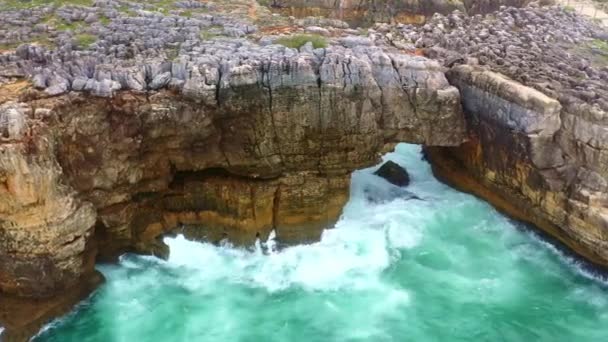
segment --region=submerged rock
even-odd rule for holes
[[[409,175],[405,169],[396,163],[391,161],[388,161],[382,165],[374,174],[382,178],[395,185],[402,187],[409,185],[410,181]]]

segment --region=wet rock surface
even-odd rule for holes
[[[209,76],[218,75],[215,87],[200,76],[187,80],[182,94],[171,91],[114,92],[111,97],[95,97],[79,91],[49,98],[45,91],[33,91],[28,102],[8,102],[0,107],[1,159],[0,216],[0,259],[0,287],[4,294],[40,297],[61,293],[92,271],[94,260],[109,260],[127,251],[164,256],[167,250],[160,240],[161,235],[179,228],[192,237],[215,241],[226,239],[247,245],[275,230],[280,243],[294,243],[318,240],[322,230],[333,225],[348,198],[350,172],[376,163],[382,152],[398,141],[407,140],[434,145],[459,145],[464,139],[464,121],[456,89],[449,85],[437,63],[418,57],[387,54],[377,49],[373,55],[326,55],[327,62],[316,64],[315,56],[293,53],[293,59],[268,60],[260,64],[249,55],[248,63],[222,67],[223,72],[202,69]],[[382,61],[372,65],[370,58]]]
[[[410,179],[409,175],[405,169],[396,163],[391,161],[387,161],[373,174],[384,179],[390,183],[396,185],[400,187],[404,187],[410,184]]]
[[[596,24],[558,7],[530,7],[522,9],[503,8],[489,16],[468,16],[455,12],[446,16],[436,14],[424,27],[377,25],[377,35],[387,38],[389,44],[420,52],[429,57],[438,60],[451,69],[447,74],[451,83],[459,88],[469,129],[470,141],[457,148],[429,148],[437,175],[460,187],[484,197],[513,216],[533,223],[593,262],[604,266],[608,264],[606,233],[607,202],[605,197],[607,180],[605,150],[605,118],[608,107],[608,53],[605,30]]]

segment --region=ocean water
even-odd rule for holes
[[[124,255],[117,266],[99,266],[108,281],[92,297],[67,316],[49,324],[34,341],[102,341],[381,341],[608,341],[608,283],[600,277],[584,270],[573,260],[475,197],[454,190],[433,178],[428,164],[421,160],[420,146],[402,144],[385,157],[406,167],[413,179],[407,190],[421,199],[414,199],[373,174],[374,168],[358,171],[352,177],[351,198],[334,229],[326,230],[320,242],[277,250],[272,238],[248,250],[189,241],[180,236],[165,239],[172,251],[168,261],[132,255]]]

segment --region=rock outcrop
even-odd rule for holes
[[[608,99],[605,35],[597,26],[559,8],[502,8],[490,16],[468,16],[458,10],[447,15],[435,14],[423,26],[378,24],[366,32],[351,30],[339,20],[296,21],[303,27],[287,28],[259,23],[257,3],[238,0],[224,9],[222,1],[176,1],[169,9],[131,1],[97,0],[93,6],[46,6],[1,12],[0,44],[8,45],[0,50],[0,308],[0,322],[13,330],[34,325],[8,317],[19,296],[44,305],[31,317],[39,325],[57,305],[78,300],[100,281],[93,262],[112,259],[127,251],[165,256],[168,252],[160,237],[178,229],[194,238],[249,244],[275,230],[278,241],[289,243],[313,241],[337,219],[348,196],[350,172],[376,163],[382,153],[398,142],[422,143],[438,177],[477,194],[513,216],[535,224],[593,262],[608,267],[607,225],[608,191],[606,117]],[[401,2],[384,10],[414,6],[427,15],[448,4],[472,13],[490,11],[498,1]],[[281,34],[295,31],[322,34],[322,49],[309,42],[295,49],[275,44]],[[379,2],[343,2],[341,8],[365,8]],[[397,190],[388,195],[414,198],[400,188],[381,182]],[[263,12],[267,19],[284,24],[288,19]],[[370,201],[386,200],[369,189]],[[70,292],[69,299],[54,296]],[[435,6],[429,13],[420,6]],[[316,27],[321,21],[332,27]]]
[[[438,176],[459,187],[479,195],[515,217],[534,224],[591,261],[604,267],[608,266],[608,242],[606,238],[608,229],[607,183],[603,157],[605,136],[596,119],[604,116],[599,109],[588,106],[579,106],[576,112],[536,90],[526,87],[499,74],[468,66],[459,66],[450,71],[449,78],[461,91],[471,138],[468,142],[456,148],[426,148],[427,154]]]
[[[448,14],[455,10],[459,10],[472,15],[489,13],[497,10],[502,6],[524,7],[530,0],[430,0],[387,0],[383,1],[365,0],[344,0],[340,1],[330,0],[271,0],[268,5],[281,9],[284,13],[298,17],[309,16],[320,16],[338,18],[352,23],[365,25],[377,22],[396,22],[406,24],[422,24],[435,13]]]
[[[593,262],[604,266],[608,265],[608,252],[606,236],[606,187],[608,176],[605,169],[605,116],[608,109],[608,71],[605,60],[606,52],[601,49],[604,33],[600,27],[559,8],[532,8],[522,9],[504,8],[490,17],[469,17],[456,12],[446,16],[435,15],[424,27],[403,26],[399,29],[406,42],[397,42],[398,35],[393,35],[393,44],[414,44],[428,56],[443,61],[445,66],[453,68],[446,74],[451,83],[459,88],[469,128],[469,141],[458,148],[426,148],[427,153],[437,175],[453,184],[474,192],[517,218],[533,223]]]
[[[441,64],[356,36],[331,38],[328,48],[314,49],[310,43],[297,50],[271,43],[277,38],[254,40],[258,28],[249,21],[209,10],[210,2],[201,10],[197,2],[177,2],[167,11],[136,2],[97,1],[94,6],[46,6],[0,12],[9,29],[0,28],[0,43],[27,42],[0,54],[0,270],[1,323],[12,337],[16,330],[29,330],[84,296],[98,277],[93,268],[95,261],[112,260],[127,251],[165,256],[168,252],[161,235],[178,229],[191,237],[217,242],[224,239],[247,245],[275,230],[278,241],[285,243],[314,241],[337,219],[348,196],[350,172],[377,163],[381,153],[400,141],[455,147],[465,140],[465,126],[458,90],[447,82]],[[30,322],[25,314],[9,320],[14,305],[32,313]],[[233,8],[244,9],[240,1]]]
[[[258,237],[265,238],[273,228],[282,242],[312,241],[337,218],[348,197],[349,172],[376,163],[380,152],[401,140],[428,145],[456,146],[464,141],[464,122],[457,89],[449,85],[439,64],[421,57],[395,54],[377,47],[344,48],[339,46],[302,53],[275,45],[262,48],[245,41],[226,42],[216,41],[191,60],[144,64],[128,69],[102,64],[91,64],[90,77],[84,83],[96,83],[96,87],[49,98],[50,83],[41,91],[33,91],[26,102],[6,102],[1,109],[3,137],[1,171],[4,188],[0,201],[2,258],[0,289],[10,295],[46,296],[72,285],[93,268],[88,248],[92,240],[98,246],[100,258],[111,258],[127,250],[162,255],[167,252],[159,240],[161,234],[180,227],[194,235],[216,241],[225,238],[242,243],[251,243]],[[53,75],[63,74],[68,88],[73,90],[85,71],[75,67],[80,60],[48,62],[43,70]],[[164,73],[169,83],[157,90],[153,86]],[[135,90],[125,80],[140,79]],[[25,57],[22,65],[39,65]],[[96,88],[110,83],[108,93]]]
[[[381,26],[384,37],[389,38],[388,43],[395,46],[415,48],[427,57],[441,61],[447,68],[460,64],[478,65],[506,76],[524,85],[539,91],[563,104],[574,102],[591,104],[608,111],[608,50],[605,46],[607,38],[605,30],[596,24],[559,7],[528,7],[523,9],[505,8],[489,16],[475,16],[471,17],[459,12],[454,12],[446,16],[436,14],[426,25],[416,27],[411,25]]]

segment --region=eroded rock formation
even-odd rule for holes
[[[402,167],[396,163],[389,160],[382,165],[374,174],[397,186],[403,187],[409,185],[410,179],[408,172]]]
[[[427,153],[440,177],[468,191],[478,194],[519,219],[533,223],[593,262],[604,266],[608,265],[608,244],[606,240],[608,209],[606,205],[606,186],[603,156],[603,132],[592,120],[601,111],[588,107],[577,107],[580,111],[574,114],[558,102],[535,90],[521,85],[498,74],[466,66],[451,69],[450,80],[463,92],[463,102],[472,137],[468,142],[459,147],[451,149],[427,148]]]
[[[0,54],[0,309],[0,321],[14,331],[27,319],[9,319],[14,296],[34,298],[42,309],[21,309],[20,318],[32,311],[39,325],[62,300],[52,295],[70,293],[76,301],[100,281],[92,266],[96,260],[111,260],[126,250],[163,256],[168,252],[159,237],[178,228],[192,237],[248,244],[276,229],[278,239],[288,243],[314,240],[337,219],[347,198],[350,172],[377,163],[380,154],[399,142],[423,143],[437,176],[484,198],[519,219],[531,222],[594,262],[608,266],[606,223],[607,193],[605,118],[608,105],[608,73],[602,48],[606,35],[598,27],[558,8],[503,8],[490,17],[467,16],[461,12],[434,16],[423,26],[378,24],[366,32],[351,30],[337,20],[329,27],[293,27],[286,31],[269,25],[256,27],[259,5],[236,1],[230,9],[248,18],[239,20],[225,14],[205,13],[225,4],[218,0],[201,5],[192,1],[178,1],[173,9],[155,10],[153,5],[124,1],[96,1],[93,7],[69,6],[1,12],[10,29],[0,28],[0,37],[5,44],[44,35],[55,48],[40,43],[22,44]],[[321,32],[329,47],[316,49],[310,42],[295,50],[274,44],[282,32]],[[97,40],[85,47],[76,44],[85,34]],[[466,9],[490,2],[464,2]],[[370,192],[370,201],[388,199]],[[70,24],[74,29],[62,31],[56,27]]]
[[[533,223],[593,262],[604,266],[608,265],[606,190],[607,191],[605,118],[608,107],[608,71],[605,60],[606,52],[598,48],[605,34],[599,27],[558,8],[531,8],[520,10],[509,8],[496,13],[492,18],[467,18],[457,13],[432,18],[436,25],[445,29],[443,33],[415,29],[416,33],[408,33],[427,54],[444,61],[445,65],[454,66],[447,74],[451,83],[459,88],[469,128],[469,141],[458,148],[428,148],[427,152],[439,176],[488,200],[517,218]]]
[[[448,14],[455,10],[459,10],[472,15],[489,13],[497,10],[502,6],[522,7],[529,3],[529,0],[420,0],[389,0],[385,1],[361,0],[270,0],[270,6],[284,10],[287,14],[300,17],[307,16],[321,16],[337,18],[353,23],[366,24],[372,24],[376,22],[394,22],[410,24],[421,24],[435,13]]]
[[[24,103],[9,102],[1,107],[3,185],[1,234],[3,266],[0,287],[4,293],[34,296],[49,295],[69,286],[93,268],[87,250],[90,240],[97,243],[101,257],[109,258],[129,250],[162,255],[166,252],[157,237],[179,226],[194,235],[217,241],[225,237],[237,242],[250,243],[276,229],[278,239],[288,242],[315,240],[337,218],[348,196],[349,172],[376,163],[379,153],[395,142],[408,141],[430,145],[458,145],[464,141],[464,123],[457,90],[448,84],[438,63],[419,57],[388,53],[379,48],[348,49],[337,47],[313,53],[300,53],[275,46],[267,58],[255,58],[255,47],[245,52],[241,43],[229,58],[202,63],[168,62],[169,80],[187,75],[180,93],[163,90],[140,93],[115,91],[112,97],[96,98],[80,93],[30,100]],[[118,79],[124,70],[111,70],[109,80]],[[142,77],[150,86],[156,77]],[[68,62],[54,66],[67,69]],[[96,70],[108,70],[103,64]]]

